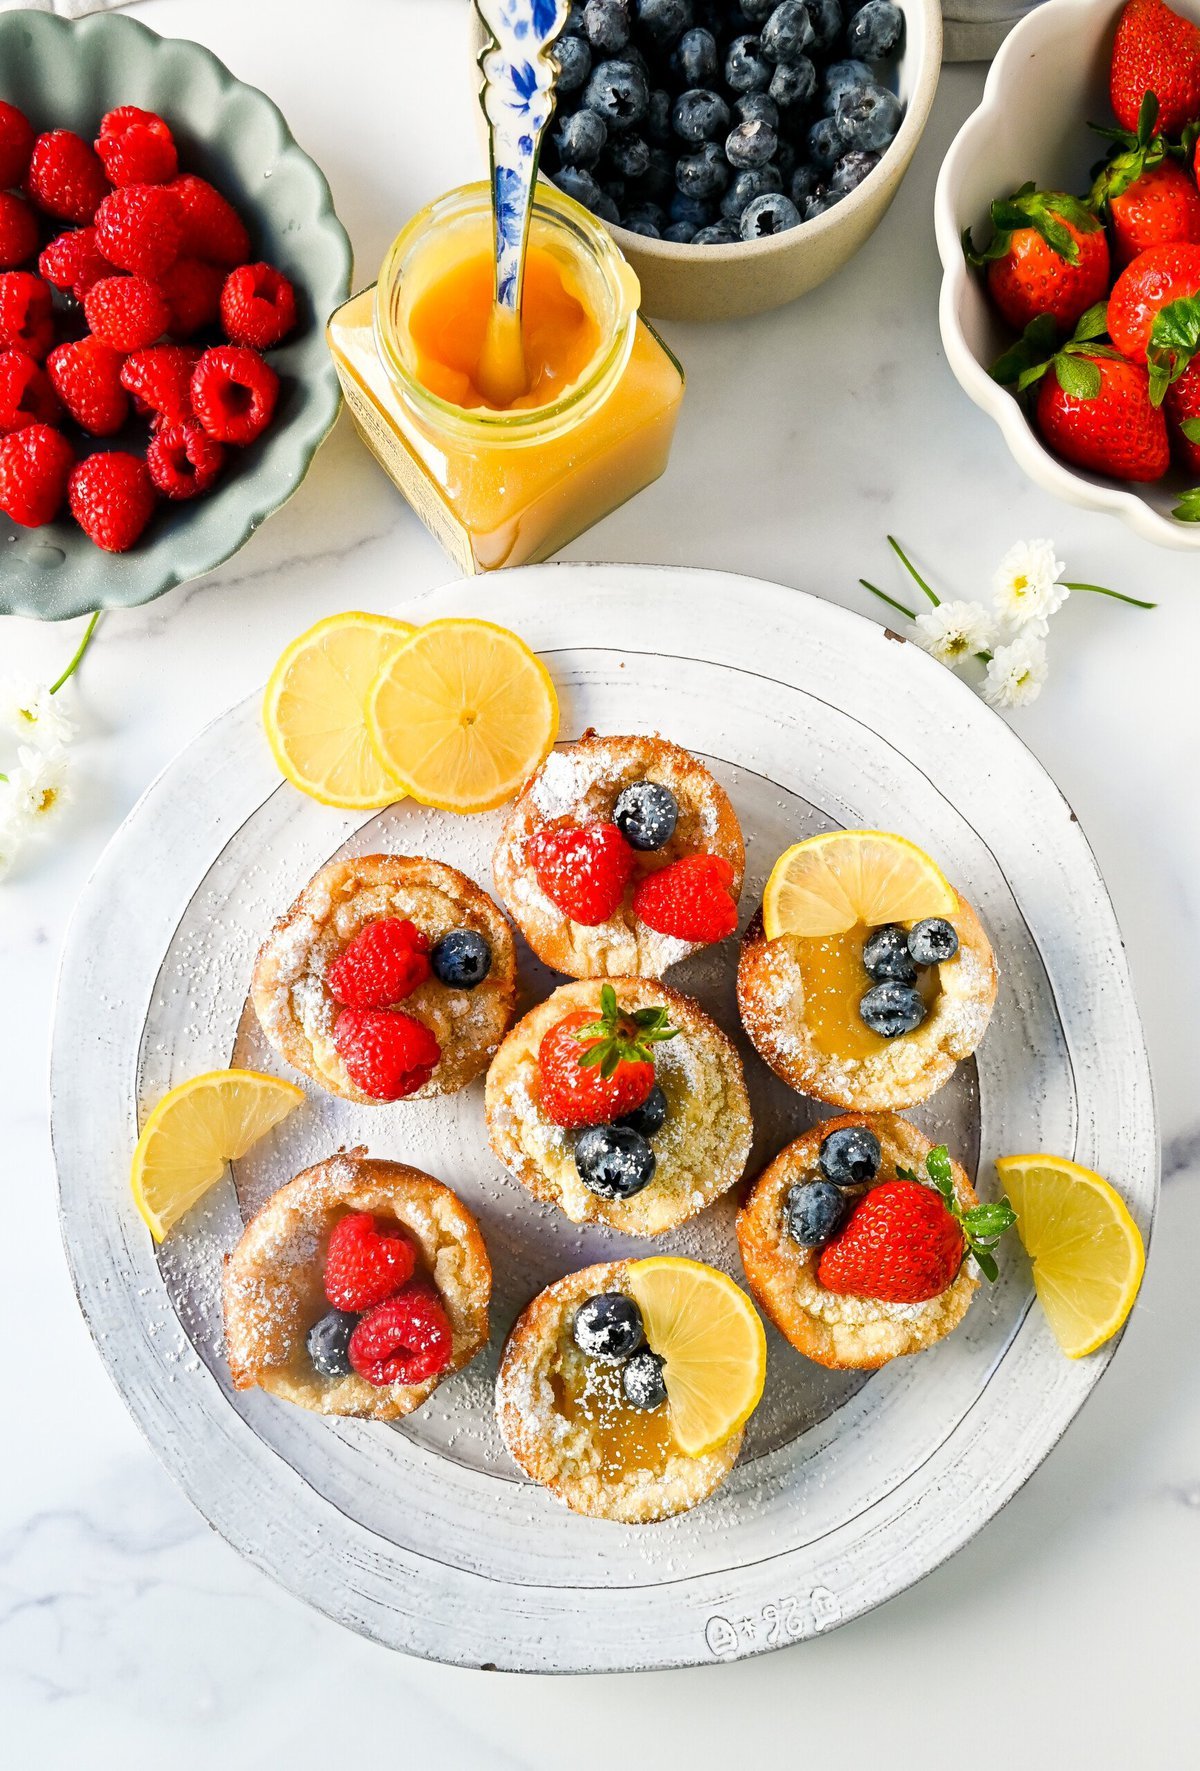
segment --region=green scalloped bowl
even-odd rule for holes
[[[128,17],[100,13],[73,23],[44,12],[0,12],[0,97],[21,106],[37,128],[69,127],[92,140],[103,112],[119,104],[133,104],[165,114],[179,143],[182,166],[212,180],[248,219],[256,253],[283,269],[298,290],[302,317],[294,337],[270,355],[283,383],[275,421],[260,441],[238,454],[212,496],[190,505],[161,506],[144,538],[127,554],[116,556],[99,551],[68,518],[36,530],[16,527],[0,514],[0,611],[57,620],[100,608],[139,606],[223,563],[295,491],[337,415],[341,394],[324,338],[324,321],[348,294],[353,256],[324,175],[296,143],[277,107],[262,92],[238,81],[210,51],[190,41],[165,38]],[[145,427],[132,426],[123,446],[144,447]]]

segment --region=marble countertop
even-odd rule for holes
[[[348,606],[380,608],[451,581],[454,571],[342,421],[296,497],[224,569],[141,610],[106,617],[71,701],[80,723],[77,798],[59,835],[0,887],[0,972],[9,1006],[1,1024],[7,1223],[2,1262],[9,1429],[0,1466],[0,1705],[11,1762],[41,1767],[344,1765],[388,1759],[466,1771],[644,1762],[695,1768],[777,1759],[920,1767],[949,1740],[978,1767],[1182,1765],[1193,1724],[1196,1586],[1200,1578],[1200,1372],[1193,1351],[1194,1234],[1200,1240],[1200,1116],[1195,1089],[1195,948],[1200,936],[1200,826],[1195,788],[1200,600],[1194,556],[1158,551],[1110,521],[1060,505],[1022,478],[990,422],[965,400],[946,367],[938,341],[931,192],[942,153],[982,89],[981,68],[948,68],[925,139],[894,209],[850,269],[796,306],[737,326],[664,328],[690,379],[670,474],[569,549],[567,557],[725,567],[811,590],[875,616],[858,576],[901,590],[883,537],[894,531],[955,594],[983,593],[995,561],[1016,537],[1052,535],[1071,575],[1159,601],[1152,615],[1077,595],[1056,620],[1051,678],[1039,703],[1011,718],[1078,811],[1109,883],[1129,949],[1156,1076],[1164,1139],[1164,1197],[1143,1295],[1114,1367],[1058,1448],[1006,1511],[948,1565],[870,1617],[798,1648],[739,1665],[602,1679],[483,1676],[397,1658],[310,1613],[237,1558],[173,1489],[108,1383],[74,1302],[58,1240],[45,1092],[45,1054],[57,956],[71,905],[103,846],[148,782],[207,720],[260,683],[283,644],[317,616]],[[329,176],[365,280],[401,219],[440,190],[477,174],[462,6],[453,0],[289,0],[145,0],[132,11],[162,32],[198,38],[273,97]],[[79,630],[0,621],[0,672],[57,672]]]

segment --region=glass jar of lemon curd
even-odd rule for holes
[[[492,298],[492,223],[489,186],[482,182],[448,193],[414,217],[391,245],[376,285],[351,298],[330,320],[327,337],[348,404],[363,437],[414,509],[464,572],[475,573],[544,559],[659,476],[666,466],[685,381],[677,360],[637,312],[640,290],[636,276],[600,223],[572,199],[540,183],[531,221],[522,313],[528,391],[503,410],[488,402],[476,379]]]

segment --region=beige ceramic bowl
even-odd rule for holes
[[[942,55],[942,16],[939,0],[895,0],[905,17],[905,40],[894,72],[906,112],[898,135],[871,176],[839,204],[813,221],[763,240],[723,246],[695,247],[648,239],[615,225],[610,231],[640,278],[643,312],[666,319],[704,321],[734,318],[781,306],[818,286],[848,262],[876,228],[897,192],[927,122],[937,87]],[[484,33],[476,17],[474,51],[484,47]]]

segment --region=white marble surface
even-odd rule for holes
[[[164,1476],[107,1382],[73,1301],[57,1236],[43,1073],[56,957],[72,902],[101,848],[148,781],[205,721],[260,682],[281,646],[311,619],[345,606],[377,607],[449,581],[452,570],[342,422],[295,500],[222,571],[147,608],[107,618],[72,701],[81,723],[79,798],[60,837],[0,889],[5,1224],[1,1247],[7,1428],[0,1465],[0,1697],[6,1762],[39,1767],[341,1766],[380,1761],[476,1770],[642,1762],[703,1768],[736,1759],[919,1767],[952,1751],[985,1768],[1189,1764],[1200,1551],[1200,1383],[1194,1351],[1194,1240],[1200,1233],[1200,1116],[1195,1087],[1196,944],[1200,934],[1200,831],[1195,783],[1200,612],[1195,561],[1141,544],[1114,524],[1055,504],[1020,478],[990,424],[959,394],[938,349],[931,201],[938,158],[981,89],[980,69],[950,69],[899,202],[865,251],[837,280],[790,310],[727,329],[667,328],[691,379],[670,475],[571,548],[570,557],[726,566],[807,588],[872,614],[859,574],[899,589],[883,540],[889,528],[968,595],[1016,535],[1052,534],[1074,575],[1160,599],[1152,616],[1077,596],[1056,623],[1054,671],[1042,701],[1013,721],[1062,786],[1094,843],[1126,934],[1155,1068],[1165,1141],[1165,1194],[1143,1296],[1113,1370],[1058,1449],[1009,1508],[949,1565],[880,1611],[830,1637],[755,1662],[601,1681],[472,1674],[398,1659],[305,1611],[216,1540]],[[397,223],[432,194],[478,172],[458,0],[254,0],[145,0],[133,10],[161,31],[198,38],[278,99],[300,139],[326,168],[366,280]],[[0,621],[0,668],[54,672],[73,644],[73,630]]]

